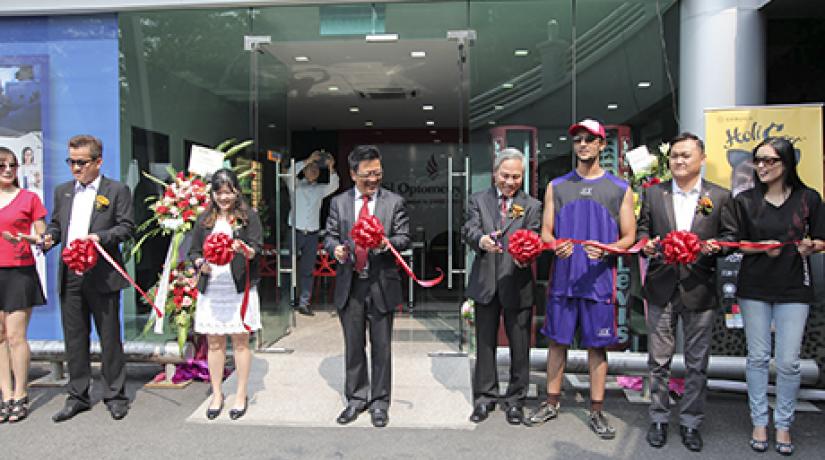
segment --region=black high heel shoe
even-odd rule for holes
[[[229,416],[231,420],[236,420],[244,416],[247,410],[248,404],[248,397],[245,397],[244,401],[244,405],[242,409],[234,409],[234,408],[229,411]]]
[[[206,416],[208,420],[213,420],[217,418],[220,414],[223,408],[224,403],[226,398],[222,395],[221,403],[218,409],[207,408]]]

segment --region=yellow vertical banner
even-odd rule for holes
[[[716,108],[705,110],[705,139],[707,159],[705,175],[707,179],[730,188],[735,194],[753,186],[753,167],[751,159],[751,152],[754,147],[767,137],[784,137],[792,142],[798,156],[798,165],[797,170],[804,183],[822,194],[825,170],[823,163],[823,104],[805,104],[749,107]]]

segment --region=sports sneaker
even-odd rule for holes
[[[535,410],[530,413],[524,423],[528,426],[538,426],[543,424],[550,420],[554,419],[558,416],[559,404],[552,405],[547,401],[543,401]]]
[[[608,422],[606,418],[600,410],[596,412],[591,412],[589,418],[589,426],[594,433],[601,438],[607,440],[615,438],[616,430]]]

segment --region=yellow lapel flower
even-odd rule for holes
[[[701,214],[706,216],[712,213],[714,207],[714,203],[708,195],[705,195],[698,200],[696,212],[697,214]]]
[[[512,219],[516,219],[524,215],[524,209],[523,207],[515,203],[511,206],[509,216]]]
[[[108,198],[102,195],[97,195],[95,199],[95,204],[96,210],[100,211],[101,210],[109,206],[110,202]]]

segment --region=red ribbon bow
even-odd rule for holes
[[[665,263],[670,264],[689,264],[696,261],[702,249],[702,242],[696,234],[688,231],[670,231],[660,243],[662,253]]]
[[[82,275],[97,264],[98,256],[93,240],[86,240],[76,239],[68,244],[64,249],[62,253],[62,258],[67,267],[78,275]]]
[[[532,263],[541,253],[548,246],[542,242],[541,237],[535,232],[525,229],[518,229],[510,236],[507,249],[515,261],[522,265],[527,265]]]
[[[221,266],[230,263],[234,256],[234,252],[232,249],[233,241],[231,237],[224,233],[213,233],[206,237],[203,247],[203,252],[205,260],[212,264]]]

